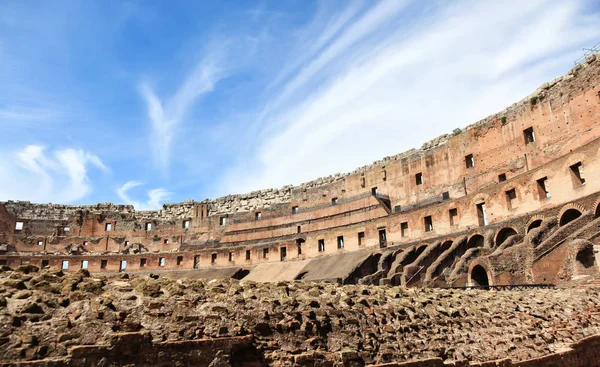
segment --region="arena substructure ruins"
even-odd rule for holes
[[[9,201],[0,203],[0,264],[3,270],[0,303],[4,311],[0,348],[5,360],[39,361],[39,365],[116,365],[119,355],[135,366],[150,363],[129,350],[134,346],[157,366],[176,360],[179,365],[275,365],[358,366],[388,362],[390,366],[497,366],[596,366],[600,341],[599,292],[600,206],[600,54],[590,56],[563,76],[543,85],[525,99],[460,131],[438,137],[422,146],[347,173],[322,178],[303,184],[208,200],[166,204],[159,211],[137,211],[131,206],[108,203],[80,206]],[[502,342],[493,347],[498,353],[453,348],[452,343],[429,348],[419,344],[434,330],[450,335],[467,322],[487,340],[453,335],[465,344]],[[531,290],[499,296],[487,291],[437,289],[512,284],[556,285],[558,289]],[[516,316],[527,326],[508,339],[493,334]],[[51,342],[37,335],[36,323],[59,324]],[[82,314],[86,320],[107,332],[92,338],[82,336]],[[503,296],[509,306],[506,315],[488,307]],[[487,335],[482,324],[498,317],[502,322],[491,322],[497,330]],[[269,302],[245,312],[232,309],[253,303]],[[569,300],[568,317],[557,317],[565,300]],[[519,343],[528,338],[536,341],[527,353]],[[220,352],[198,356],[189,351],[194,349]],[[463,302],[482,303],[467,311]],[[483,362],[505,356],[514,358],[508,361]],[[160,329],[159,323],[172,322],[176,325]],[[408,353],[398,345],[423,351]],[[430,359],[404,363],[421,355]],[[201,330],[190,325],[201,320]],[[353,336],[343,343],[342,333]]]

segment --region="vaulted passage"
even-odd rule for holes
[[[582,213],[579,210],[571,208],[572,209],[569,209],[563,213],[560,219],[559,226],[563,226],[576,219],[580,217]]]
[[[233,279],[241,280],[249,274],[249,270],[247,269],[243,269],[237,272],[233,275]]]
[[[467,249],[478,247],[482,247],[484,244],[484,237],[481,235],[473,235],[469,240],[467,244]]]
[[[402,265],[406,266],[407,265],[412,264],[424,251],[427,247],[427,245],[422,245],[413,251],[402,261]]]
[[[543,220],[539,219],[532,222],[527,229],[527,232],[531,231],[532,229],[540,227],[542,223],[542,221]]]
[[[512,228],[508,227],[502,229],[497,233],[496,238],[495,244],[496,246],[497,247],[503,244],[509,237],[517,234],[517,232]]]
[[[595,258],[592,246],[586,246],[578,252],[576,256],[577,266],[585,269],[589,269],[595,266]]]
[[[480,265],[477,265],[472,269],[471,276],[472,285],[477,286],[488,286],[489,284],[489,280],[487,274],[487,273],[484,268]]]

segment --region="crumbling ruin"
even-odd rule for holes
[[[439,366],[442,360],[463,366],[459,360],[482,361],[507,357],[517,362],[533,358],[570,358],[579,361],[561,365],[586,366],[598,344],[598,285],[600,230],[600,56],[593,54],[566,75],[540,87],[530,96],[504,110],[451,135],[445,135],[414,149],[347,173],[318,179],[304,184],[206,200],[164,205],[160,211],[137,211],[132,206],[107,203],[79,206],[8,201],[0,204],[0,266],[4,266],[0,305],[3,309],[2,359],[8,361],[43,360],[40,365],[114,365],[119,355],[130,364],[164,363],[170,358],[184,365],[363,365],[431,358],[417,366]],[[567,289],[490,294],[436,289],[441,287],[486,286],[509,284],[553,284]],[[190,353],[192,349],[222,351],[218,354],[206,352],[201,358]],[[95,324],[99,335],[82,332]],[[568,317],[558,311],[569,301]],[[479,304],[467,310],[463,302]],[[539,360],[518,366],[541,365]],[[474,335],[465,336],[466,324]],[[481,350],[483,342],[495,347]],[[134,342],[137,354],[129,348]]]

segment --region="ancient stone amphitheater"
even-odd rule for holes
[[[600,55],[592,55],[563,76],[543,85],[527,98],[484,120],[424,144],[421,149],[404,152],[348,173],[322,178],[304,184],[206,200],[164,205],[160,211],[137,211],[131,206],[107,203],[82,206],[7,201],[0,204],[0,365],[63,366],[151,365],[156,366],[366,366],[600,366],[600,159]]]

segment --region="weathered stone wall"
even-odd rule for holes
[[[469,279],[465,272],[473,261],[483,257],[494,281],[518,282],[551,279],[562,265],[559,251],[535,266],[536,259],[561,246],[575,231],[582,240],[593,240],[598,229],[582,221],[562,229],[552,230],[551,238],[538,239],[541,244],[528,240],[525,224],[532,216],[584,200],[587,220],[598,213],[595,196],[600,190],[600,94],[600,60],[591,58],[567,75],[541,87],[535,94],[499,113],[468,127],[462,134],[445,135],[424,144],[422,148],[386,158],[348,174],[337,174],[300,185],[227,196],[213,200],[167,204],[159,211],[136,211],[132,206],[107,203],[87,206],[76,206],[19,202],[0,203],[0,261],[12,264],[46,261],[58,266],[72,256],[69,271],[75,270],[86,261],[91,271],[103,271],[98,258],[109,256],[112,270],[118,271],[113,262],[128,261],[128,269],[143,270],[142,260],[150,254],[165,258],[168,262],[158,270],[224,267],[247,267],[265,263],[313,259],[365,250],[375,254],[387,247],[399,251],[430,246],[436,241],[448,243],[467,235],[469,240],[478,235],[485,236],[485,247],[466,241],[449,245],[442,254],[398,267],[406,273],[386,274],[381,268],[377,279],[411,285],[426,284],[463,283]],[[505,244],[495,243],[501,225],[518,235]],[[528,127],[534,127],[536,141],[526,141],[523,134]],[[465,155],[473,154],[475,167],[465,167]],[[477,207],[485,203],[487,226]],[[416,174],[422,174],[424,182],[415,181]],[[544,178],[546,193],[538,184]],[[577,175],[572,168],[575,164],[579,167]],[[155,258],[150,266],[158,266]]]
[[[6,364],[24,362],[39,365],[167,365],[172,358],[172,364],[233,366],[253,362],[258,365],[291,366],[324,365],[359,366],[427,359],[433,363],[437,357],[456,366],[476,365],[492,360],[508,358],[520,366],[538,366],[533,361],[550,365],[562,359],[566,362],[557,366],[583,366],[599,354],[597,338],[584,339],[600,333],[600,294],[598,288],[501,292],[413,289],[373,286],[341,286],[326,283],[286,282],[260,284],[230,280],[179,280],[153,276],[90,276],[85,272],[67,274],[55,271],[40,271],[28,265],[11,271],[3,267],[0,276],[0,360]],[[565,349],[557,356],[545,356],[581,339],[571,350]]]
[[[493,147],[477,147],[477,140],[485,139],[489,131],[502,131],[503,136],[512,135],[508,139],[522,139],[521,125],[527,121],[536,128],[537,137],[557,146],[551,149],[530,152],[529,157],[522,158],[522,153],[529,153],[522,144],[501,144],[503,149],[512,145],[516,150],[510,153],[511,162],[505,162],[506,170],[517,174],[528,166],[535,166],[554,158],[556,152],[561,151],[560,143],[576,140],[574,135],[582,133],[574,131],[547,131],[538,124],[546,126],[559,122],[553,112],[565,108],[565,121],[585,126],[587,120],[599,114],[591,110],[586,115],[576,116],[569,103],[586,91],[585,102],[596,109],[600,99],[596,94],[600,81],[600,56],[592,55],[584,62],[576,66],[565,75],[543,85],[532,94],[502,111],[466,127],[462,133],[455,136],[446,134],[423,144],[420,149],[414,149],[382,159],[348,173],[339,173],[294,186],[290,185],[277,189],[260,190],[245,194],[230,195],[200,202],[210,205],[210,215],[232,214],[270,208],[279,204],[306,201],[306,194],[316,190],[329,192],[328,187],[338,184],[336,189],[321,197],[320,201],[327,202],[333,196],[353,195],[355,191],[379,184],[392,194],[390,183],[405,181],[405,173],[427,161],[427,167],[437,164],[436,170],[440,171],[439,163],[444,163],[442,170],[452,171],[452,165],[462,160],[463,156],[451,158],[445,152],[447,162],[440,156],[436,156],[435,151],[453,149],[458,145],[483,153],[494,151]],[[26,202],[8,202],[7,207],[12,214],[25,219],[43,218],[62,219],[80,210],[102,210],[132,213],[135,209],[128,205],[116,205],[109,203],[85,206],[72,206],[52,204],[33,204]],[[140,211],[139,216],[146,218],[180,218],[193,216],[195,201],[187,201],[179,204],[166,204],[160,211]],[[476,170],[465,175],[477,188],[490,181],[478,176],[485,175],[485,170],[497,164],[491,156],[485,158],[491,161],[483,164],[476,159]],[[459,191],[463,172],[456,171],[442,177],[447,187]],[[403,203],[415,203],[423,200],[423,193],[410,192],[407,197],[397,192],[395,196]],[[439,192],[427,191],[428,198],[437,196]],[[403,168],[398,172],[391,166],[399,165]],[[591,130],[588,125],[587,138],[592,138]],[[316,196],[310,202],[319,201]]]

